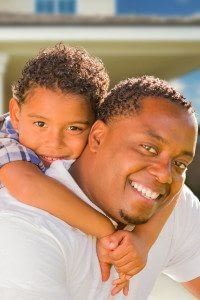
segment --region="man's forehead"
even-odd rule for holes
[[[144,109],[135,114],[135,113],[128,115],[123,116],[119,116],[113,120],[113,127],[117,130],[121,131],[122,135],[126,136],[128,129],[130,135],[145,135],[150,137],[164,144],[174,143],[176,139],[181,143],[185,143],[187,137],[190,142],[192,147],[196,144],[197,128],[198,130],[197,123],[194,113],[188,112],[186,108],[182,107],[178,107],[172,103],[172,104],[168,101],[166,101],[161,104],[162,107],[156,107],[154,102],[154,105],[150,111],[144,107]],[[151,105],[146,105],[150,108],[152,103],[150,98]]]

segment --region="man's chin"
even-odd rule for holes
[[[123,223],[127,224],[138,225],[147,223],[151,216],[131,216],[127,214],[121,210],[120,212],[120,216],[123,221],[124,221]]]

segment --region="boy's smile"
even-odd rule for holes
[[[62,94],[60,90],[51,90],[40,87],[36,87],[30,91],[26,98],[25,103],[20,106],[13,98],[10,105],[10,114],[12,123],[19,135],[19,142],[34,151],[39,156],[46,166],[49,166],[54,160],[61,159],[75,159],[80,155],[86,144],[88,136],[91,126],[94,121],[94,117],[89,102],[83,96],[71,93],[66,94]]]

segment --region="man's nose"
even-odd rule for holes
[[[172,164],[170,160],[166,161],[158,161],[151,164],[148,169],[152,176],[153,175],[160,183],[164,183],[171,184],[172,182]]]

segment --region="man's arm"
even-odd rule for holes
[[[200,277],[198,277],[192,280],[187,282],[183,282],[182,285],[193,295],[198,299],[200,299]]]
[[[163,272],[174,280],[181,283],[188,291],[199,299],[200,299],[200,202],[190,190],[185,186],[184,186],[175,210],[173,217],[173,235],[171,241],[171,250],[169,254],[168,262]]]

